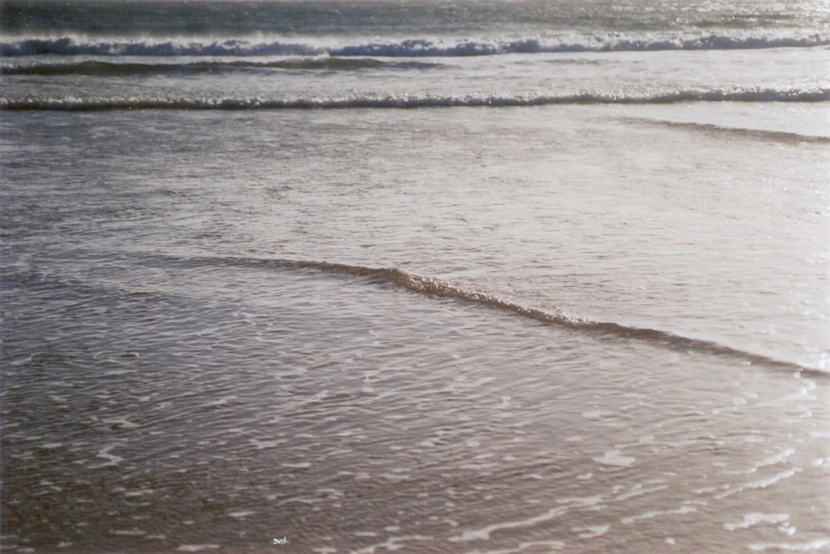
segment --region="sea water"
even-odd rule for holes
[[[822,1],[657,0],[291,1],[280,2],[4,2],[0,8],[0,189],[2,329],[0,416],[2,443],[2,548],[10,552],[265,552],[326,553],[773,552],[830,550],[830,78],[830,9]]]

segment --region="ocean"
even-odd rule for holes
[[[491,0],[79,1],[5,0],[0,6],[0,327],[1,550],[16,553],[467,553],[472,554],[830,552],[830,8],[825,0]]]

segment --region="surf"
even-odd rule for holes
[[[806,143],[826,145],[830,143],[830,136],[820,135],[813,135],[782,131],[764,129],[728,126],[705,123],[660,120],[651,118],[639,117],[624,117],[619,119],[623,122],[646,126],[660,127],[670,129],[684,130],[703,133],[718,136],[723,136],[732,138],[751,139],[767,142],[778,142],[784,144],[797,144]]]
[[[329,40],[302,38],[295,40],[243,37],[210,38],[206,37],[108,39],[79,35],[11,37],[0,40],[0,56],[9,57],[52,55],[61,56],[147,56],[160,57],[183,56],[312,56],[327,55],[335,57],[460,57],[514,54],[597,52],[602,53],[656,51],[721,50],[788,48],[810,48],[830,45],[830,35],[818,32],[744,31],[706,33],[688,32],[660,32],[618,33],[614,32],[570,33],[547,37],[535,36],[506,38],[500,37],[415,37],[403,39],[380,38],[365,42],[346,39]]]
[[[354,95],[338,97],[290,97],[286,98],[252,97],[125,97],[86,98],[74,97],[50,98],[0,98],[0,110],[13,111],[68,111],[81,112],[147,110],[218,110],[222,111],[257,110],[348,109],[416,109],[470,107],[527,107],[553,105],[608,104],[636,105],[649,104],[670,104],[687,102],[830,102],[830,88],[794,89],[753,88],[749,89],[713,89],[670,91],[652,94],[633,94],[606,92],[583,92],[575,94],[524,93],[499,95],[476,94],[468,95]]]
[[[292,57],[279,60],[263,62],[249,61],[210,61],[162,63],[113,62],[94,60],[87,60],[75,62],[42,62],[0,65],[0,75],[13,76],[68,76],[77,75],[97,77],[116,77],[125,76],[223,73],[240,71],[251,72],[276,70],[295,71],[354,71],[370,69],[423,69],[441,67],[441,64],[410,60],[380,60],[372,58],[339,58],[324,55],[307,57]]]
[[[569,329],[598,337],[611,337],[650,343],[675,351],[692,351],[727,357],[747,363],[776,369],[826,377],[826,372],[818,369],[725,345],[711,340],[689,337],[661,329],[634,326],[611,321],[601,321],[567,315],[556,311],[548,311],[522,305],[487,292],[464,289],[437,278],[422,276],[396,268],[383,268],[309,260],[272,259],[243,257],[193,257],[168,260],[188,265],[224,266],[316,272],[331,275],[361,278],[370,283],[395,287],[433,298],[446,298],[491,309],[532,320],[548,325]]]

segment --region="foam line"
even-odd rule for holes
[[[550,325],[574,330],[602,337],[616,337],[641,341],[680,351],[693,351],[724,356],[776,369],[814,374],[821,376],[827,375],[822,371],[731,347],[712,341],[682,336],[663,330],[637,327],[611,322],[579,318],[526,307],[483,292],[465,290],[438,279],[419,276],[394,268],[374,268],[363,266],[314,261],[224,257],[188,258],[185,263],[314,271],[337,275],[345,275],[364,278],[371,282],[393,285],[425,296],[448,298],[497,310]]]
[[[806,89],[732,88],[728,89],[700,89],[638,94],[599,92],[583,92],[575,94],[553,94],[533,92],[516,94],[492,95],[477,94],[465,95],[354,95],[342,97],[299,97],[279,98],[257,97],[120,97],[0,98],[0,110],[15,111],[78,111],[82,112],[138,110],[227,110],[339,109],[360,108],[364,109],[478,107],[522,107],[565,104],[667,104],[689,102],[830,102],[830,89],[824,88]]]
[[[150,56],[307,56],[326,54],[333,56],[432,57],[460,57],[511,54],[602,52],[765,49],[772,48],[807,48],[830,45],[830,35],[809,31],[773,32],[761,30],[752,32],[740,31],[733,32],[725,31],[720,34],[652,32],[635,34],[613,33],[570,34],[549,38],[531,37],[509,39],[489,38],[421,38],[376,40],[364,43],[323,44],[312,40],[295,41],[241,38],[216,39],[208,37],[199,39],[149,39],[145,38],[112,40],[83,36],[32,36],[0,39],[0,56],[6,57],[39,55]]]
[[[805,143],[830,144],[830,136],[814,135],[806,135],[798,133],[761,129],[744,128],[692,122],[678,122],[645,118],[625,117],[621,121],[660,127],[695,131],[713,134],[737,136],[761,140],[788,143]]]
[[[163,63],[115,62],[93,60],[64,62],[42,62],[0,65],[0,75],[15,76],[116,76],[217,73],[230,71],[301,70],[342,71],[368,69],[415,69],[441,67],[441,64],[410,60],[380,60],[372,58],[336,58],[324,56],[296,57],[266,62],[242,61],[211,61]]]

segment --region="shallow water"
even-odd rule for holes
[[[0,153],[2,229],[2,546],[11,552],[605,552],[827,551],[830,547],[830,404],[828,400],[830,208],[826,13],[804,1],[790,10],[763,3],[696,5],[682,22],[668,3],[642,17],[644,4],[550,6],[537,3],[429,5],[405,28],[375,4],[361,4],[350,14],[377,11],[371,23],[334,20],[331,3],[266,5],[292,15],[254,37],[257,17],[216,19],[211,11],[159,23],[160,4],[129,5],[140,17],[131,29],[119,29],[104,5],[87,18],[73,3],[36,13],[26,29],[4,4]],[[434,31],[433,44],[520,40],[535,32],[550,42],[634,32],[648,47],[606,52],[524,51],[465,56],[399,50],[454,7],[467,15]],[[211,44],[217,37],[273,46],[277,40],[323,48],[375,48],[376,56],[168,55],[102,55],[103,42]],[[751,49],[653,49],[655,35],[704,33],[756,41]],[[95,45],[97,54],[12,52],[37,40],[51,48]],[[166,26],[190,17],[196,27],[180,32]],[[756,47],[771,38],[790,41],[788,48]]]
[[[37,317],[34,325],[12,319],[8,350],[15,369],[6,382],[9,419],[19,424],[3,431],[17,446],[8,461],[12,490],[29,490],[29,496],[12,496],[8,513],[15,528],[37,548],[70,541],[76,549],[172,549],[186,545],[214,544],[235,550],[263,551],[274,537],[289,536],[293,548],[326,547],[356,551],[383,543],[426,552],[512,550],[526,543],[546,552],[556,545],[583,551],[607,549],[656,550],[671,538],[681,550],[732,551],[738,546],[825,541],[826,511],[816,489],[826,485],[826,379],[756,366],[727,357],[681,352],[613,337],[592,337],[453,300],[423,298],[370,279],[222,263],[146,259],[135,274],[146,293],[97,288],[30,274],[23,284],[31,302],[52,306],[51,317]],[[16,356],[20,344],[27,344],[28,360]],[[171,282],[188,294],[170,295]],[[58,291],[64,308],[49,301]]]

